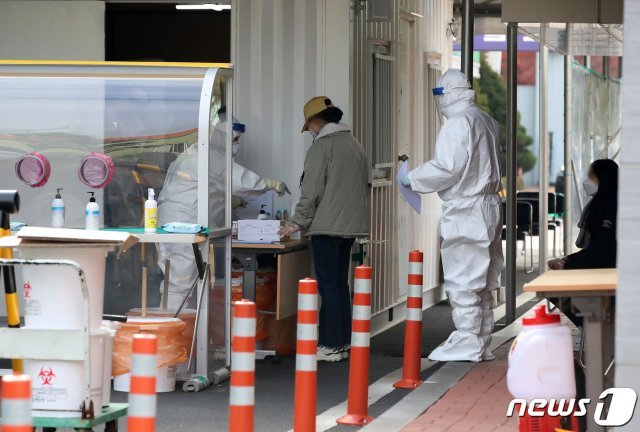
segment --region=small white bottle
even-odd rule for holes
[[[145,202],[144,227],[144,231],[149,233],[153,233],[157,232],[158,221],[157,214],[157,202],[155,199],[155,194],[154,189],[150,188],[148,190],[148,198]]]
[[[94,196],[94,192],[86,192],[92,195],[85,209],[85,230],[98,230],[100,227],[100,209],[98,204]]]
[[[57,188],[57,192],[54,199],[52,202],[51,212],[52,210],[51,219],[51,226],[54,228],[63,228],[65,223],[65,204],[61,196],[60,192],[64,188]]]
[[[268,219],[268,216],[265,210],[264,209],[265,205],[261,205],[261,208],[259,214],[257,218],[259,220],[264,220]]]

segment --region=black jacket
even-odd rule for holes
[[[617,209],[608,203],[597,200],[593,200],[589,209],[589,215],[587,218],[587,228],[590,233],[590,238],[588,246],[580,251],[565,257],[565,269],[613,268],[616,267],[616,251],[617,247],[616,234],[617,222],[616,224]]]
[[[617,217],[618,175],[618,164],[612,160],[606,159],[595,160],[591,165],[590,170],[598,180],[598,190],[585,209],[583,218],[590,236],[588,244],[584,249],[565,258],[565,269],[612,268],[616,267],[616,254],[617,244],[616,239]]]

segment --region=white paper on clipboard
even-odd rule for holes
[[[417,214],[420,214],[421,208],[421,198],[419,194],[415,192],[409,187],[404,186],[401,181],[408,172],[409,171],[407,162],[403,162],[400,167],[397,174],[397,181],[398,187],[402,195],[405,199],[410,205]]]

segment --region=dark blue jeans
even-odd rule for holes
[[[338,348],[350,343],[351,337],[351,307],[349,282],[349,271],[351,255],[351,248],[354,242],[354,238],[345,238],[321,235],[311,236],[313,255],[315,270],[321,302],[321,307],[319,313],[319,344],[327,347]]]

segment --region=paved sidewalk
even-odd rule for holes
[[[477,364],[471,371],[423,414],[403,429],[403,432],[513,432],[518,430],[518,418],[507,418],[505,414],[511,398],[506,386],[507,357],[511,343],[505,343],[494,352],[497,360]]]

